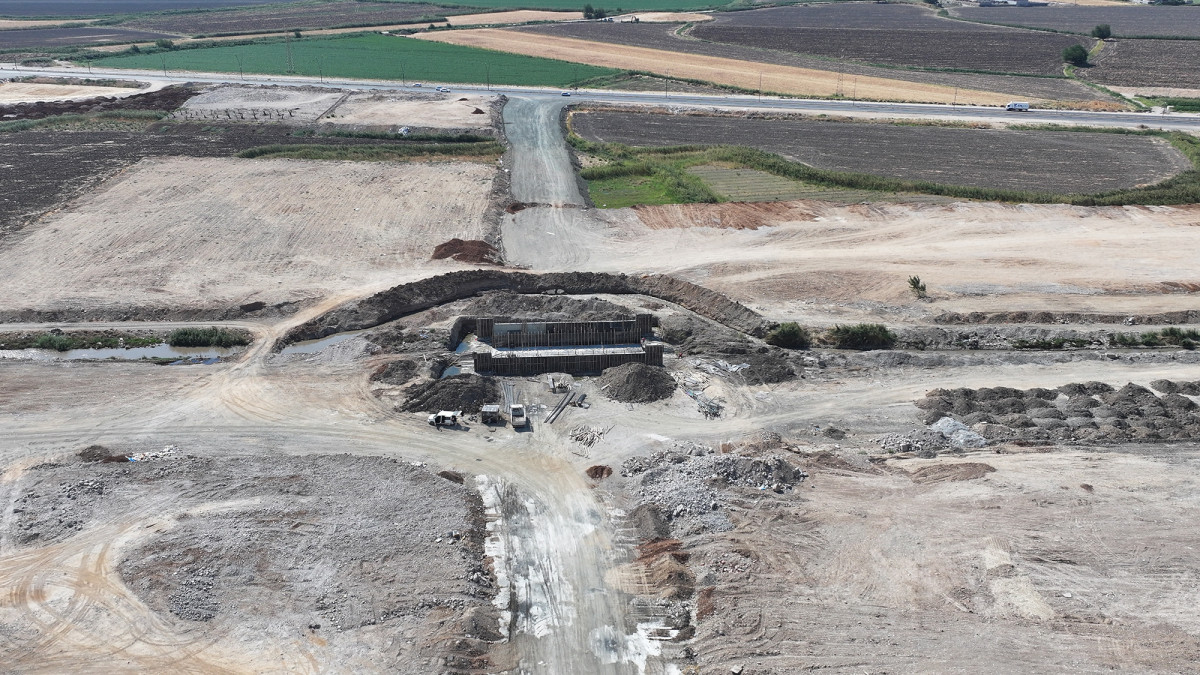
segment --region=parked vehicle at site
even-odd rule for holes
[[[512,404],[510,407],[510,421],[514,429],[524,428],[528,426],[528,419],[524,404]]]
[[[437,427],[453,427],[458,425],[458,420],[462,415],[462,411],[441,411],[435,414],[428,415],[428,424]]]

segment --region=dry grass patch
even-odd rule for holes
[[[762,90],[802,96],[834,96],[839,90],[839,74],[835,72],[751,62],[559,37],[524,32],[519,34],[497,29],[427,33],[417,36],[423,39],[613,68],[644,71],[747,88],[755,88],[761,78]],[[873,77],[858,77],[855,89],[858,98],[869,99],[948,103],[955,101],[955,88]],[[1007,94],[961,89],[957,93],[958,103],[1001,105],[1009,100]]]

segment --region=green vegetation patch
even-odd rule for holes
[[[785,322],[776,327],[766,336],[765,341],[769,344],[787,349],[808,349],[812,343],[812,337],[809,331],[794,322]]]
[[[161,344],[164,340],[160,336],[110,331],[81,331],[68,333],[56,332],[8,334],[0,335],[0,350],[16,350],[33,348],[52,350],[62,352],[79,349],[103,348],[107,349],[145,347]]]
[[[371,161],[395,161],[423,157],[443,156],[452,157],[477,157],[482,159],[499,157],[505,150],[499,142],[489,141],[482,143],[408,144],[360,145],[355,146],[310,144],[294,145],[272,145],[255,147],[239,152],[237,156],[241,158],[282,158],[312,160]]]
[[[393,80],[480,83],[566,87],[585,79],[615,74],[618,70],[403,37],[375,34],[282,40],[266,40],[236,45],[209,46],[151,53],[125,53],[95,60],[96,66],[156,70],[183,70],[207,72],[241,72],[274,75],[291,74],[314,77],[319,76]]]
[[[888,349],[895,344],[897,337],[885,325],[861,323],[853,325],[836,325],[827,331],[823,337],[824,341],[836,348],[843,349],[865,350]]]
[[[1139,334],[1131,333],[1117,333],[1110,336],[1110,344],[1115,347],[1154,347],[1177,346],[1188,350],[1195,349],[1200,340],[1200,331],[1193,329],[1183,329],[1175,327],[1169,327],[1158,331],[1150,331]]]
[[[1153,106],[1170,106],[1174,112],[1200,112],[1200,98],[1166,97],[1139,97],[1146,105]]]
[[[143,128],[154,122],[162,119],[167,113],[161,111],[143,110],[115,110],[92,113],[55,115],[37,119],[17,120],[0,122],[0,133],[9,133],[42,128],[65,129],[92,129],[98,127],[112,128],[114,125],[128,127]]]
[[[215,327],[207,328],[182,328],[172,331],[167,337],[167,343],[173,347],[210,347],[227,348],[246,345],[251,342],[250,335],[247,331]]]

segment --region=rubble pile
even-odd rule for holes
[[[797,468],[782,456],[774,455],[761,458],[727,454],[714,454],[710,449],[694,444],[661,452],[645,457],[633,457],[622,463],[621,476],[637,480],[638,486],[636,490],[641,505],[654,504],[669,524],[674,536],[729,530],[732,526],[723,511],[726,489],[734,487],[749,488],[780,493],[788,492],[807,477],[807,473]]]

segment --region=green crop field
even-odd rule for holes
[[[414,81],[477,83],[563,87],[591,78],[616,74],[618,70],[401,37],[376,34],[360,34],[349,36],[292,39],[289,43],[277,41],[132,54],[126,53],[93,61],[97,66],[138,69],[155,69],[288,75],[288,51],[290,46],[292,69],[295,75]]]

